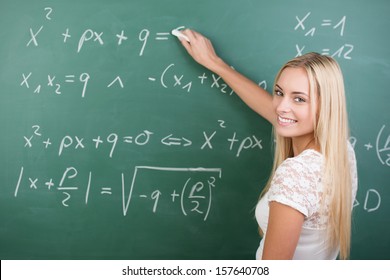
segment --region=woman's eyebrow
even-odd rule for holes
[[[292,94],[301,94],[307,96],[309,96],[307,93],[298,91],[293,91]],[[277,84],[275,84],[275,87],[278,87],[282,92],[283,90],[281,86]]]
[[[310,96],[306,93],[297,91],[293,91],[295,92],[292,92],[292,94],[297,94],[304,95],[308,97]]]

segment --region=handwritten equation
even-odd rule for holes
[[[78,34],[73,34],[69,27],[62,31],[55,38],[63,37],[62,42],[67,45],[68,45],[74,42],[74,49],[76,53],[79,53],[89,45],[92,46],[104,47],[108,39],[105,38],[109,37],[116,42],[117,46],[123,46],[129,38],[124,29],[106,36],[103,31],[89,28]],[[140,43],[139,56],[143,55],[147,44],[150,39],[159,42],[163,42],[172,38],[170,30],[160,30],[152,33],[149,29],[142,29],[134,39]],[[29,37],[25,47],[38,47],[40,43],[39,38],[45,31],[45,26],[41,25],[40,27],[29,27]],[[53,16],[54,9],[50,7],[45,7],[43,13],[44,18],[49,22],[54,19]],[[178,29],[185,27],[183,26],[179,26],[175,28]]]
[[[92,82],[101,82],[100,86],[107,88],[123,89],[127,86],[125,81],[129,73],[115,73],[104,81],[100,77],[96,78],[88,72],[78,73],[70,73],[63,75],[52,73],[46,73],[47,79],[38,76],[40,75],[30,71],[20,73],[20,86],[25,88],[31,93],[37,96],[44,94],[54,94],[60,96],[67,93],[64,90],[64,84],[75,85],[81,84],[82,88],[79,96],[83,98],[87,96],[88,85]],[[164,67],[161,72],[154,75],[150,75],[144,80],[151,82],[159,81],[163,88],[180,88],[185,92],[189,93],[196,80],[201,85],[209,85],[211,88],[216,89],[225,94],[231,95],[235,92],[217,75],[204,73],[196,77],[185,77],[180,71],[176,71],[174,62]],[[71,45],[71,40],[78,42],[74,44],[75,53],[80,54],[85,48],[92,47],[104,47],[108,39],[115,40],[118,47],[124,44],[127,40],[131,40],[123,29],[114,34],[105,35],[102,31],[91,29],[87,29],[80,34],[74,35],[68,27],[61,34],[64,44]],[[171,39],[178,40],[170,34],[170,30],[164,31],[154,31],[144,28],[139,33],[133,40],[138,41],[140,44],[138,56],[143,56],[147,45],[150,44],[150,40],[163,43]],[[39,37],[46,31],[43,24],[38,28],[29,28],[28,37],[26,45],[27,48],[40,47]],[[53,20],[53,9],[47,6],[44,10],[46,20],[50,21]],[[267,80],[258,81],[258,85],[267,90]],[[180,26],[175,29],[184,28],[184,26]]]
[[[101,196],[108,197],[112,196],[116,192],[122,196],[122,210],[123,216],[126,216],[131,209],[133,204],[146,204],[146,207],[153,213],[158,213],[160,203],[172,203],[185,216],[199,216],[206,222],[211,209],[213,198],[213,193],[216,188],[218,183],[222,176],[222,168],[181,168],[146,166],[136,166],[131,180],[127,179],[124,173],[118,174],[121,182],[121,186],[116,188],[105,185],[101,186],[94,178],[94,174],[91,170],[85,174],[80,174],[79,170],[73,166],[67,167],[59,178],[39,178],[26,172],[25,167],[21,166],[14,194],[15,199],[18,196],[23,186],[32,192],[43,188],[49,192],[58,191],[63,195],[61,203],[63,207],[70,207],[72,202],[72,197],[74,192],[81,191],[85,186],[84,195],[84,204],[88,205],[92,188],[97,187]],[[164,184],[158,180],[161,173],[168,173],[172,173],[170,187],[162,189],[157,186]],[[146,175],[153,178],[153,185],[142,183],[142,175]],[[178,186],[177,184],[178,173],[185,173],[185,178]],[[83,181],[84,186],[80,186]],[[164,178],[166,181],[166,174]]]
[[[123,135],[116,133],[111,133],[105,136],[97,135],[93,137],[87,137],[83,135],[63,135],[60,141],[55,142],[50,135],[44,134],[41,125],[32,125],[30,134],[23,136],[24,148],[29,149],[37,146],[44,150],[55,149],[59,157],[68,151],[85,152],[97,151],[103,147],[105,151],[108,144],[109,146],[109,151],[107,155],[110,159],[114,157],[115,151],[120,144],[128,146],[144,146],[150,144],[156,140],[162,145],[168,147],[176,147],[180,146],[186,148],[194,145],[201,150],[213,150],[215,146],[214,142],[219,135],[217,130],[210,132],[202,131],[202,136],[204,140],[200,143],[196,143],[186,137],[171,132],[158,137],[153,131],[145,130],[133,134]],[[237,158],[245,151],[254,150],[263,150],[262,139],[255,135],[251,135],[244,137],[239,137],[236,132],[232,132],[230,137],[224,138],[225,148],[234,153]],[[226,129],[226,122],[220,119],[218,122],[220,128]]]
[[[36,80],[31,80],[35,78],[33,72],[25,73],[21,73],[20,80],[20,86],[29,90],[30,93],[37,95],[46,92],[46,94],[54,94],[59,96],[64,94],[63,87],[64,84],[81,84],[82,88],[79,94],[80,98],[85,98],[87,95],[87,88],[89,84],[95,80],[102,83],[102,79],[93,79],[88,72],[73,74],[68,74],[63,76],[59,76],[54,74],[47,74],[47,79]],[[145,82],[159,82],[163,88],[179,88],[183,91],[189,93],[195,80],[202,86],[208,86],[224,94],[232,95],[234,92],[221,78],[221,77],[212,73],[207,75],[206,71],[197,77],[187,77],[178,70],[175,69],[175,64],[173,63],[162,69],[161,73],[154,76],[150,76],[145,79]],[[100,85],[108,89],[109,88],[124,89],[126,85],[123,80],[128,75],[126,74],[114,75],[105,81],[105,83]],[[263,80],[258,83],[261,88],[267,89],[267,80]]]
[[[59,96],[64,94],[63,88],[65,84],[81,84],[82,88],[79,94],[80,98],[85,98],[87,95],[87,90],[88,84],[94,81],[94,80],[89,73],[71,74],[59,77],[58,75],[51,74],[47,74],[47,79],[31,81],[34,77],[33,71],[28,73],[21,73],[20,81],[20,86],[28,89],[30,93],[37,95],[42,94],[40,93],[54,94]],[[180,88],[185,92],[189,93],[191,91],[193,80],[188,80],[188,78],[183,79],[184,75],[177,72],[172,72],[174,64],[170,64],[159,74],[158,78],[150,76],[144,81],[154,82],[158,79],[160,82],[162,87],[167,88]],[[204,85],[206,79],[212,80],[209,87],[218,89],[222,93],[232,95],[233,91],[226,84],[222,82],[221,78],[215,74],[207,75],[205,73],[197,78],[200,85]],[[127,74],[122,74],[120,75],[114,75],[103,84],[100,85],[108,89],[109,88],[124,89],[126,85],[123,80]],[[95,79],[95,81],[102,82],[101,79]],[[265,80],[261,83],[264,84]]]
[[[326,32],[332,36],[335,41],[345,35],[345,29],[347,21],[347,17],[345,15],[340,18],[334,19],[329,18],[325,18],[318,20],[317,18],[313,19],[311,18],[313,17],[312,12],[308,12],[303,15],[295,15],[296,23],[295,21],[294,31],[302,35],[306,38],[310,38],[315,39],[317,33],[321,32],[325,33]],[[345,43],[340,40],[340,46],[334,49],[327,47],[317,50],[322,54],[347,60],[352,60],[352,53],[354,49],[354,45],[350,43]],[[300,56],[306,52],[306,45],[296,44],[295,47],[296,52],[296,56]]]

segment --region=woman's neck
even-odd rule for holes
[[[308,149],[312,149],[318,151],[316,152],[320,152],[320,148],[318,144],[318,142],[317,144],[313,135],[312,137],[303,139],[301,137],[300,139],[294,138],[292,140],[292,145],[293,149],[294,157],[298,155],[304,151]]]

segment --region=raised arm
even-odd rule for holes
[[[181,32],[189,38],[190,43],[183,39],[180,40],[182,44],[195,61],[207,68],[221,77],[249,107],[271,123],[276,122],[276,115],[272,107],[272,96],[266,91],[252,81],[233,69],[227,64],[216,54],[211,42],[201,34],[192,30],[186,29]]]

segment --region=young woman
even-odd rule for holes
[[[314,53],[310,53],[289,61],[282,67],[275,80],[273,95],[269,94],[256,84],[233,69],[217,56],[210,41],[202,35],[192,30],[181,31],[189,38],[189,42],[180,38],[182,44],[195,61],[217,74],[230,86],[247,105],[271,123],[276,141],[273,168],[270,178],[262,193],[256,208],[256,218],[263,236],[256,254],[256,259],[336,259],[339,254],[341,260],[349,257],[351,233],[351,213],[357,189],[357,174],[354,150],[348,141],[349,135],[343,78],[337,62],[330,57]]]

